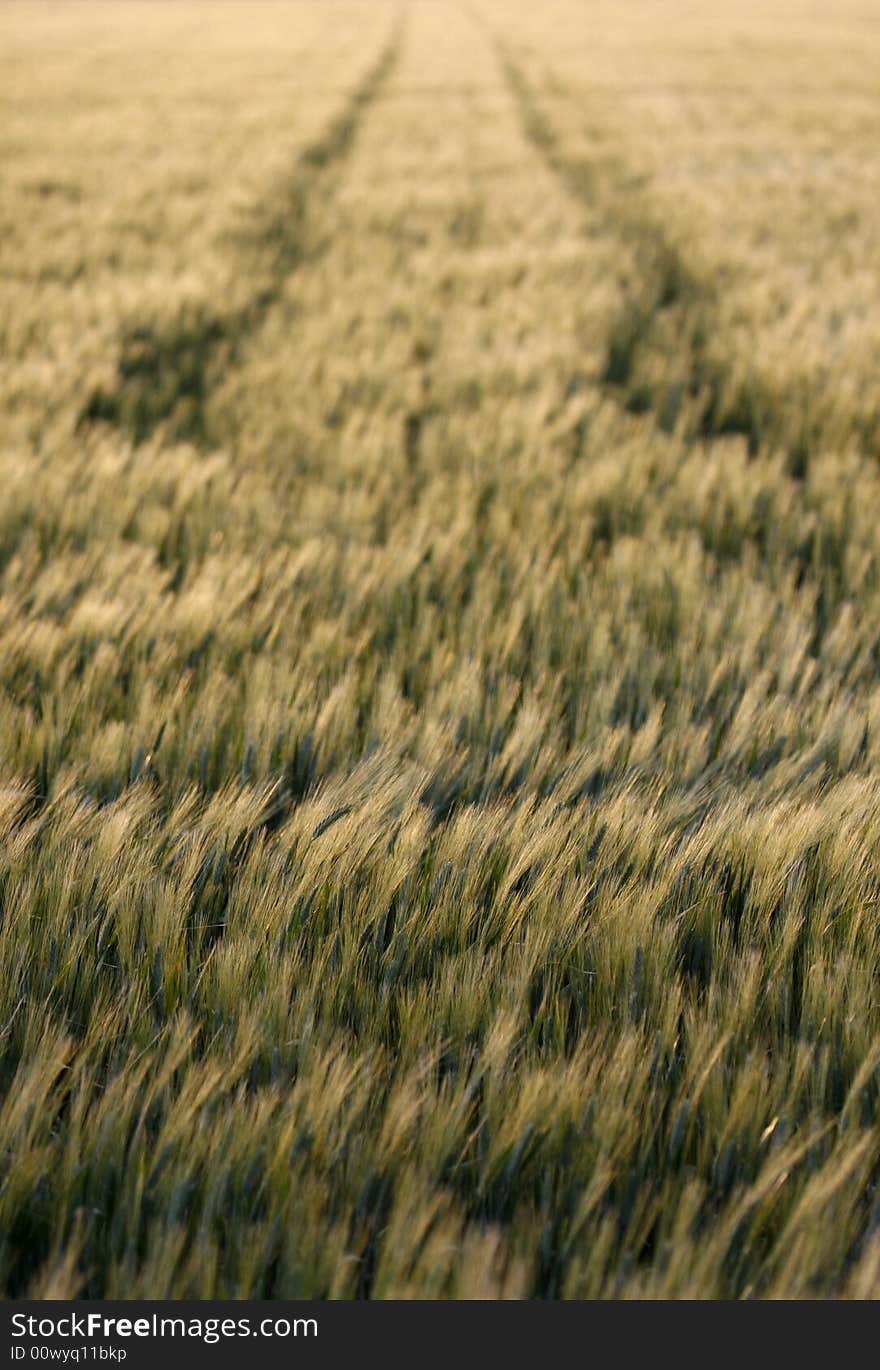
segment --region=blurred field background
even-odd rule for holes
[[[37,3],[0,5],[0,1291],[11,1297],[873,1297],[880,1294],[880,391],[880,7],[871,0],[735,0],[716,8],[687,1],[211,0]]]

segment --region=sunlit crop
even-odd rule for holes
[[[880,309],[880,26],[869,2],[613,0],[303,0],[21,3],[0,7],[0,1285],[7,1297],[788,1297],[880,1294]]]

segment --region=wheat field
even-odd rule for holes
[[[20,0],[0,6],[0,1285],[6,1297],[627,1298],[870,1297],[880,1295],[880,216],[880,7],[873,1],[659,0],[254,0]]]

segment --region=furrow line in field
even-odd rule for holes
[[[332,196],[342,168],[350,156],[362,121],[387,84],[400,58],[406,14],[402,8],[379,55],[339,112],[297,158],[291,182],[265,207],[256,206],[253,225],[240,242],[243,261],[238,267],[249,274],[251,285],[245,299],[219,307],[183,305],[168,323],[135,322],[122,333],[113,385],[94,389],[78,416],[78,428],[105,421],[127,432],[137,444],[159,430],[171,438],[209,447],[217,438],[208,420],[207,401],[221,375],[239,362],[244,343],[260,329],[291,274],[323,253],[327,242],[314,230],[314,206]]]
[[[851,435],[839,432],[832,397],[810,378],[782,391],[757,365],[747,366],[728,355],[718,342],[724,335],[717,281],[669,233],[652,208],[638,176],[623,162],[605,158],[601,163],[567,151],[526,72],[507,43],[496,35],[494,40],[504,77],[518,108],[523,134],[569,196],[599,217],[604,230],[619,238],[627,266],[623,299],[608,334],[598,382],[632,414],[650,414],[661,431],[680,434],[688,443],[735,435],[745,439],[751,457],[762,451],[786,451],[788,472],[795,480],[805,478],[811,457],[823,444],[851,437],[864,456],[880,454],[880,415],[870,409],[861,414]]]

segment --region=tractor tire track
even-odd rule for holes
[[[255,208],[255,222],[239,242],[253,286],[244,302],[224,309],[198,305],[183,306],[171,321],[160,325],[152,321],[132,324],[121,336],[114,384],[94,390],[78,415],[77,430],[103,421],[125,431],[137,445],[160,430],[170,438],[208,447],[216,441],[207,414],[209,395],[225,372],[238,364],[245,342],[259,331],[292,274],[321,255],[327,243],[313,230],[314,207],[331,197],[366,113],[381,95],[400,59],[407,13],[402,8],[376,61],[323,132],[299,154],[291,179],[266,209]]]
[[[651,415],[659,431],[679,434],[689,443],[727,436],[744,437],[751,458],[761,451],[785,450],[789,476],[802,481],[833,420],[828,398],[805,377],[803,383],[784,390],[772,384],[755,366],[745,369],[716,345],[724,330],[718,284],[688,258],[653,213],[632,169],[621,163],[600,163],[567,153],[522,66],[505,40],[492,34],[501,69],[518,110],[523,134],[569,197],[601,218],[604,227],[618,238],[631,265],[622,303],[605,342],[605,361],[596,381],[630,413]],[[867,411],[859,417],[855,437],[862,455],[880,455],[880,422],[876,413]]]

